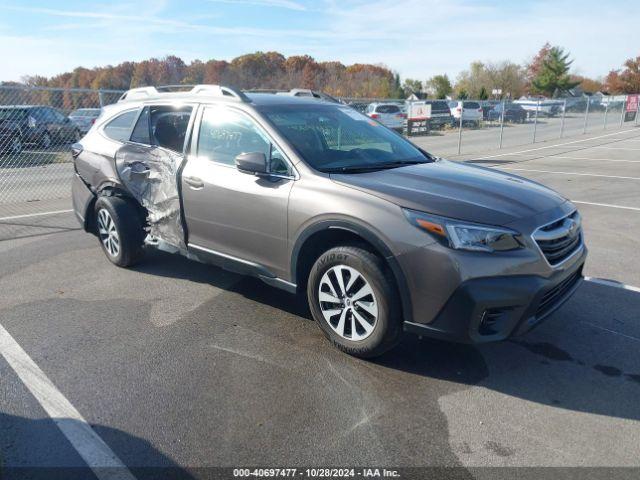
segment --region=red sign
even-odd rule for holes
[[[635,94],[633,95],[629,95],[627,96],[626,107],[626,112],[636,112],[638,111],[640,96],[639,94]]]

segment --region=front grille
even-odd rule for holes
[[[556,305],[562,301],[565,296],[579,280],[581,276],[581,269],[572,274],[557,285],[545,293],[541,299],[536,312],[536,318],[540,319],[553,309]]]
[[[582,234],[580,214],[576,211],[569,215],[540,228],[534,233],[533,237],[549,264],[553,266],[557,265],[569,257],[582,246]]]

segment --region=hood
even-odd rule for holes
[[[521,177],[482,167],[441,160],[431,163],[414,165],[393,169],[357,174],[332,174],[331,179],[338,183],[370,193],[401,206],[442,216],[478,223],[493,225],[504,225],[556,208],[567,200],[547,187]]]

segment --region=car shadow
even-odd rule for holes
[[[100,466],[93,472],[60,430],[80,432],[84,430],[85,425],[74,419],[66,418],[56,420],[57,424],[50,418],[28,418],[4,413],[0,413],[0,462],[0,480],[84,480],[90,478],[107,478],[123,478],[124,468]],[[120,430],[102,425],[90,424],[91,428],[111,449],[137,480],[156,479],[191,479],[196,478],[158,450],[148,441]],[[88,453],[98,458],[88,445],[84,445]]]
[[[616,417],[640,420],[640,361],[637,353],[640,346],[640,327],[637,323],[637,314],[640,310],[640,293],[613,286],[584,282],[572,298],[560,309],[534,330],[523,336],[501,342],[477,345],[457,344],[405,334],[399,346],[379,358],[368,361],[369,365],[408,373],[422,377],[439,379],[463,385],[476,385],[530,401],[565,409]],[[242,296],[249,302],[256,302],[290,314],[288,321],[312,320],[302,294],[297,296],[269,286],[257,279],[237,275],[229,285],[228,274],[220,269],[190,261],[177,255],[153,252],[148,260],[134,268],[141,273],[186,279],[210,284]],[[357,369],[362,361],[346,358]],[[319,348],[329,350],[333,349],[327,341]],[[300,340],[300,347],[305,349],[304,340]],[[319,351],[323,356],[329,352]]]

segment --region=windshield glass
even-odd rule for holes
[[[262,111],[270,122],[274,125],[311,167],[324,172],[367,170],[390,168],[404,164],[429,162],[431,159],[399,135],[364,115],[346,106],[318,105],[267,106]]]

